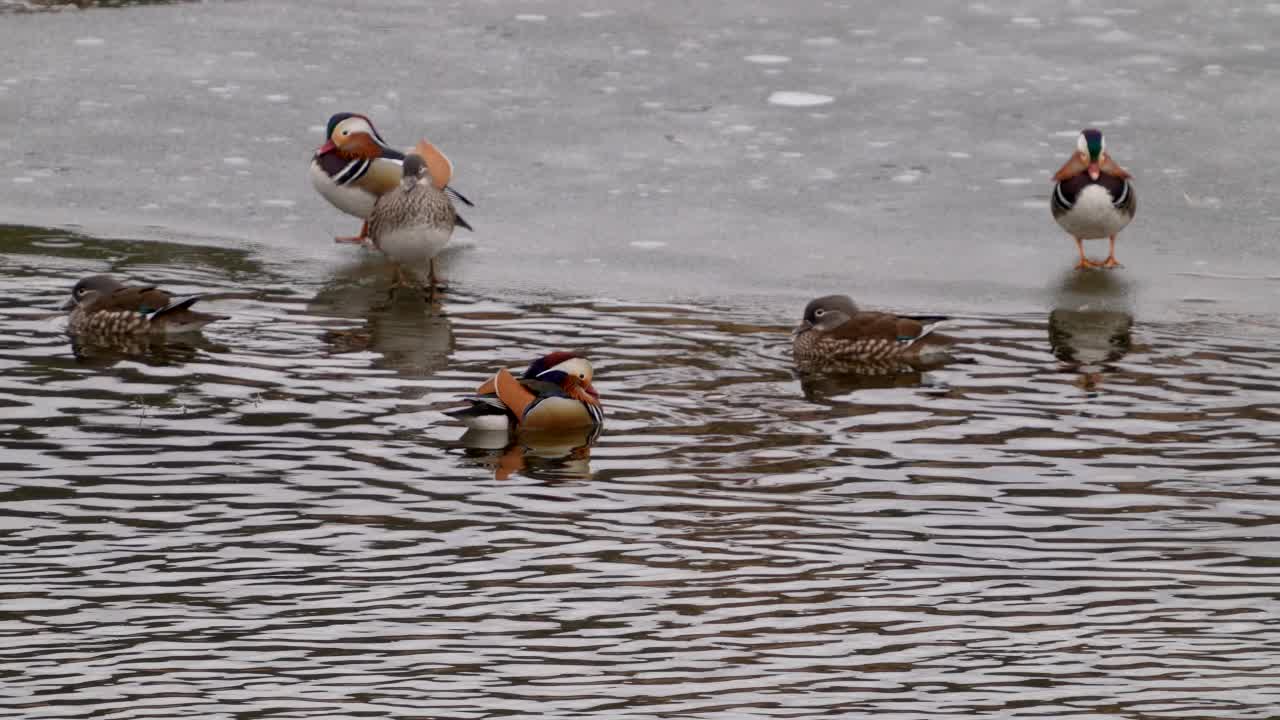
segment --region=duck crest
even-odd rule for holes
[[[536,360],[532,363],[523,375],[524,378],[535,378],[550,369],[565,361],[579,357],[579,355],[573,352],[563,351],[556,351]]]

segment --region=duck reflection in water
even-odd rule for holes
[[[825,366],[822,370],[806,371],[797,366],[796,373],[801,384],[801,391],[807,401],[817,403],[829,403],[837,397],[857,390],[911,388],[929,384],[927,371],[943,366],[945,362],[929,366],[852,364],[840,366]]]
[[[228,353],[228,348],[197,334],[179,339],[171,339],[160,336],[123,336],[73,335],[70,339],[70,347],[78,363],[90,367],[107,368],[125,360],[133,361],[156,367],[183,364],[197,359],[203,353]]]
[[[356,264],[343,268],[316,296],[308,305],[308,312],[332,317],[363,321],[358,327],[326,330],[324,337],[335,353],[372,351],[382,356],[381,365],[413,376],[430,376],[445,368],[454,349],[452,323],[439,304],[427,300],[422,293],[407,289],[397,290],[384,271],[385,263],[381,258],[369,257]]]
[[[465,449],[465,456],[474,464],[490,468],[496,480],[504,480],[518,473],[537,479],[550,481],[588,478],[592,475],[589,464],[591,448],[600,435],[600,426],[548,431],[523,430],[514,434],[503,431],[468,430],[459,440]]]
[[[1132,344],[1133,315],[1130,311],[1132,285],[1114,273],[1078,273],[1073,271],[1063,276],[1056,290],[1053,309],[1048,317],[1048,337],[1051,351],[1063,364],[1066,369],[1079,373],[1077,382],[1083,389],[1094,389],[1102,383],[1108,364],[1119,360],[1129,352]]]

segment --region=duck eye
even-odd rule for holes
[[[579,376],[580,379],[584,379],[585,381],[585,373],[580,373]]]
[[[814,314],[815,318],[820,317],[821,317],[827,312],[823,309],[820,308],[815,310]]]

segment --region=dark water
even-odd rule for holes
[[[1249,321],[1151,325],[1125,311],[1123,274],[1066,277],[1055,316],[966,317],[951,324],[974,361],[915,376],[800,380],[789,368],[786,319],[726,308],[546,300],[518,306],[453,290],[437,308],[408,293],[386,298],[387,269],[373,261],[306,280],[280,274],[233,250],[95,239],[12,227],[0,236],[0,523],[0,716],[30,718],[888,717],[1268,718],[1280,707],[1277,553],[1277,329]],[[501,363],[518,367],[540,352],[571,346],[593,357],[609,421],[600,439],[552,438],[512,447],[467,437],[441,413]],[[77,278],[97,271],[153,281],[175,291],[211,293],[205,309],[233,315],[195,343],[113,348],[73,346],[53,309]]]

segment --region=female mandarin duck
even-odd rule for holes
[[[570,352],[554,352],[534,361],[521,377],[517,378],[504,368],[478,388],[468,407],[446,413],[459,419],[471,429],[488,431],[516,429],[549,431],[600,427],[603,423],[604,416],[598,393],[592,385],[593,370],[588,360]]]
[[[1051,195],[1051,211],[1058,224],[1075,238],[1080,258],[1075,269],[1119,267],[1115,252],[1116,235],[1133,219],[1136,209],[1136,194],[1130,181],[1130,174],[1112,160],[1106,150],[1102,133],[1095,129],[1086,129],[1078,136],[1076,153],[1053,175],[1055,186]],[[1082,240],[1109,238],[1110,252],[1106,260],[1100,263],[1087,259]]]
[[[932,332],[938,323],[948,318],[941,316],[900,316],[888,313],[862,310],[846,295],[830,295],[815,299],[806,306],[801,324],[793,332],[793,356],[804,370],[883,369],[945,362],[951,358],[948,349],[955,339]]]
[[[431,288],[436,286],[434,258],[448,243],[456,226],[472,229],[457,213],[446,191],[452,172],[452,164],[440,151],[424,140],[419,142],[414,151],[405,157],[402,168],[403,177],[400,185],[379,197],[370,214],[367,223],[368,234],[374,246],[398,263],[414,266],[428,265]]]
[[[210,323],[228,317],[192,311],[190,307],[200,299],[196,296],[175,300],[171,295],[152,286],[126,286],[107,275],[96,275],[82,279],[74,287],[70,298],[61,308],[71,311],[69,329],[72,333],[90,333],[132,335],[159,333],[172,334],[195,331]]]
[[[345,112],[335,114],[329,119],[326,130],[326,142],[315,151],[310,168],[311,179],[317,191],[336,207],[363,220],[368,218],[378,197],[398,186],[401,179],[404,154],[388,146],[367,117],[359,114]],[[358,236],[335,238],[336,242],[362,243],[366,239],[368,227],[366,222]],[[446,187],[446,191],[468,206],[473,204],[456,190]]]

